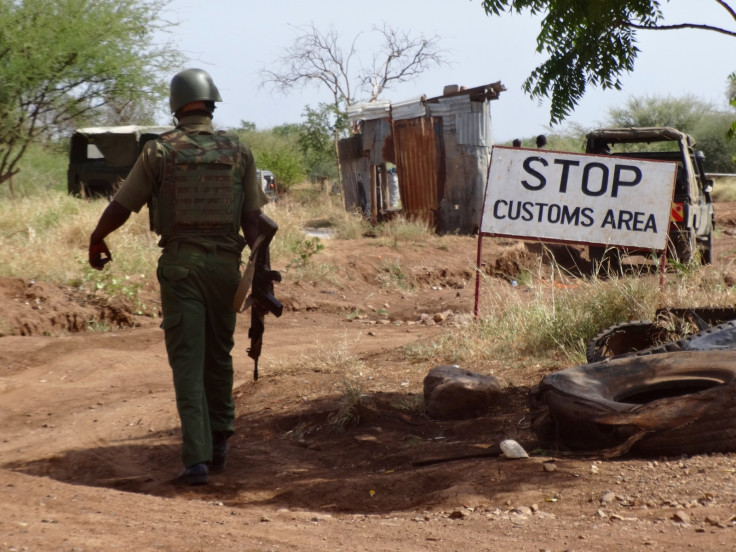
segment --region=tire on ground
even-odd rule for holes
[[[546,376],[531,393],[532,426],[544,447],[590,452],[597,451],[601,456],[614,457],[629,453],[642,456],[654,456],[736,451],[736,350],[719,350],[715,351],[687,351],[640,356],[631,356],[576,367]]]
[[[589,363],[600,361],[604,359],[649,348],[658,343],[665,332],[656,324],[647,320],[634,321],[618,324],[605,329],[590,340],[586,349],[586,358]]]

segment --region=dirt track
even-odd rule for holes
[[[515,438],[534,450],[525,409],[526,390],[544,374],[528,372],[505,381],[508,390],[495,409],[479,419],[442,423],[424,418],[417,407],[428,365],[409,363],[401,346],[421,343],[446,331],[450,324],[465,324],[473,308],[472,264],[476,241],[471,238],[451,238],[449,247],[392,248],[371,242],[328,242],[320,260],[337,267],[343,284],[295,284],[287,278],[277,289],[287,308],[282,319],[268,318],[260,381],[251,381],[252,362],[246,355],[248,318],[240,318],[235,342],[237,430],[227,471],[202,488],[182,488],[169,481],[179,471],[177,415],[162,336],[157,319],[132,317],[121,305],[95,304],[67,288],[21,280],[0,280],[5,327],[25,328],[0,339],[0,485],[4,515],[0,517],[0,550],[512,550],[736,550],[736,454],[719,454],[682,458],[607,461],[563,456],[538,456],[514,462],[497,457],[495,447],[502,438]],[[359,424],[338,433],[333,422],[346,379],[360,381],[366,398]],[[517,242],[486,241],[484,258],[490,271],[508,272],[524,249]],[[386,263],[398,258],[420,283],[420,290],[411,293],[381,285]],[[60,331],[84,326],[90,312],[103,313],[107,320],[135,320],[140,327],[105,333]],[[724,270],[733,256],[730,234],[717,239],[715,270]],[[735,226],[730,206],[720,206],[720,228]],[[450,311],[446,321],[430,326],[417,321]],[[480,457],[418,465],[429,460],[471,455]],[[546,472],[542,465],[552,459],[556,469]],[[348,356],[360,362],[343,363]]]

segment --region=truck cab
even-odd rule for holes
[[[667,252],[668,257],[682,263],[697,259],[703,264],[710,264],[712,260],[714,213],[711,195],[713,180],[706,177],[704,165],[705,155],[694,148],[695,142],[692,137],[671,127],[640,127],[636,128],[608,128],[595,130],[586,135],[586,153],[618,156],[637,159],[677,162],[677,173],[672,204]],[[590,247],[591,261],[600,261],[608,249],[600,247]],[[671,182],[663,183],[663,189],[670,190]]]

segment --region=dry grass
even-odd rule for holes
[[[89,237],[107,203],[103,200],[89,201],[76,199],[62,192],[44,191],[33,196],[4,200],[0,205],[0,250],[2,254],[0,266],[0,276],[31,278],[62,283],[66,283],[81,278],[87,269],[87,249]],[[131,221],[107,239],[114,259],[109,268],[110,272],[121,277],[132,274],[149,276],[154,273],[158,250],[155,236],[148,231],[147,212],[131,216]]]
[[[731,202],[736,201],[736,176],[729,176],[727,177],[721,177],[717,178],[714,184],[712,195],[714,202]]]
[[[296,358],[291,357],[287,360],[274,362],[269,370],[280,375],[295,375],[307,372],[314,372],[338,375],[348,381],[356,381],[363,377],[364,363],[360,358],[351,352],[354,348],[356,343],[352,341],[345,335],[341,341],[330,343],[322,343],[314,352],[304,353]]]
[[[487,280],[483,283],[481,304],[483,308],[478,321],[452,330],[438,339],[404,347],[406,358],[411,362],[459,364],[474,371],[493,374],[503,381],[525,381],[524,371],[536,376],[540,367],[549,370],[586,363],[585,348],[590,339],[604,328],[630,320],[653,320],[657,309],[663,307],[729,306],[734,304],[736,290],[724,282],[724,275],[713,267],[681,269],[668,275],[668,284],[662,289],[657,275],[642,275],[612,276],[605,278],[572,279],[558,277],[560,273],[553,268],[547,273],[538,272],[531,275],[528,287],[499,286],[497,281]],[[672,332],[691,332],[692,328],[672,326]]]

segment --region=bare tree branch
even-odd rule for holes
[[[625,26],[632,28],[643,30],[669,30],[688,29],[707,30],[731,36],[736,37],[736,32],[706,24],[695,24],[687,23],[668,25],[660,25],[656,26],[642,25],[629,22],[624,22]]]
[[[344,53],[338,42],[339,37],[337,31],[332,27],[326,32],[321,31],[312,23],[310,26],[298,28],[302,33],[287,50],[285,55],[274,62],[280,67],[275,70],[265,69],[261,72],[265,75],[264,82],[284,91],[314,83],[323,85],[332,93],[334,105],[343,102],[349,106],[351,99],[351,80],[349,74],[350,62],[356,52],[355,43],[358,38],[354,39],[348,52]]]
[[[733,9],[730,5],[725,2],[725,0],[715,0],[718,4],[722,6],[731,16],[735,21],[736,19],[736,10]]]
[[[360,33],[353,39],[349,49],[344,51],[340,45],[338,32],[332,27],[327,31],[322,31],[313,24],[298,29],[303,32],[287,50],[284,56],[276,60],[277,69],[263,69],[264,83],[285,91],[312,83],[325,86],[332,94],[335,105],[349,106],[358,99],[353,96],[355,87],[364,94],[363,100],[374,101],[391,85],[410,81],[433,67],[445,64],[444,53],[438,48],[439,37],[411,37],[408,32],[400,32],[385,24],[381,28],[375,27],[371,30],[381,36],[381,47],[373,57],[371,65],[360,69],[357,75],[353,75],[350,66],[357,54],[357,43]]]
[[[364,71],[361,78],[363,86],[369,91],[369,101],[374,101],[387,89],[392,85],[413,80],[433,66],[441,66],[445,64],[444,53],[438,47],[439,36],[413,38],[406,32],[400,32],[384,24],[382,28],[374,27],[373,30],[380,33],[383,37],[383,48],[374,56],[372,67]]]

